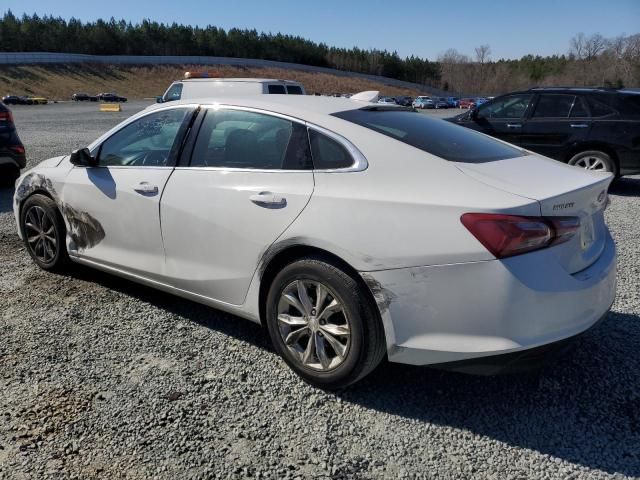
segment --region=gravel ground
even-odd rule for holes
[[[358,385],[334,395],[303,384],[273,352],[261,328],[244,320],[83,267],[66,277],[37,270],[18,240],[10,210],[12,190],[0,190],[0,477],[15,479],[48,478],[188,479],[193,478],[298,478],[579,479],[632,478],[640,476],[640,207],[640,177],[624,179],[615,188],[607,217],[619,248],[619,294],[609,318],[577,340],[572,351],[542,371],[524,375],[496,377],[472,377],[424,368],[385,364]],[[127,103],[122,114],[97,113],[97,106],[68,104],[14,108],[16,122],[28,152],[30,165],[88,143],[120,119],[145,106]]]

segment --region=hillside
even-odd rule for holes
[[[180,66],[173,65],[145,66],[117,65],[69,64],[65,65],[11,66],[0,66],[0,96],[10,94],[19,95],[30,94],[46,96],[52,100],[68,100],[74,92],[87,92],[92,94],[113,91],[132,99],[150,97],[161,95],[172,81],[182,78],[185,71],[193,71],[204,70],[217,73],[222,77],[250,77],[273,78],[296,80],[303,83],[308,93],[318,93],[355,92],[367,90],[379,90],[382,95],[416,95],[420,93],[409,89],[399,88],[361,78],[274,68],[261,68],[226,66],[208,67],[190,65]]]

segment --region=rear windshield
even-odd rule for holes
[[[271,84],[269,85],[268,86],[268,93],[271,94],[285,94],[287,93],[285,89],[284,85],[277,85]]]
[[[404,110],[395,111],[387,110],[361,109],[334,113],[333,115],[337,117],[365,127],[446,160],[467,163],[482,163],[523,156],[527,153],[474,131],[437,118],[431,118],[421,113]]]

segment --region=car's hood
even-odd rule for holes
[[[63,155],[63,156],[52,157],[41,162],[36,166],[39,168],[52,168],[56,167],[61,164],[64,159],[68,157],[67,155]]]

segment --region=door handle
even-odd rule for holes
[[[260,206],[271,207],[271,208],[278,207],[282,207],[286,206],[286,198],[278,195],[271,192],[266,191],[251,195],[249,198],[252,202]]]
[[[570,127],[573,128],[588,128],[588,125],[586,124],[570,124]]]
[[[512,128],[516,129],[517,128],[521,128],[522,126],[522,124],[518,123],[508,123],[506,124],[507,128]]]
[[[157,194],[159,190],[157,186],[155,185],[150,184],[147,182],[141,182],[136,186],[134,188],[135,191],[141,194]]]

